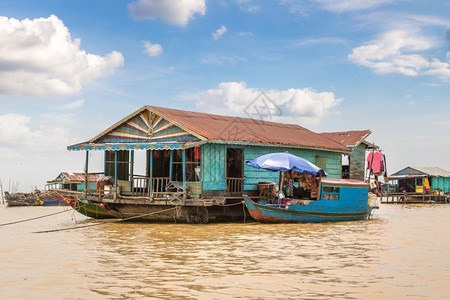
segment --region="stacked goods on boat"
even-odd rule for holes
[[[9,192],[5,191],[4,193],[7,206],[11,207],[16,206],[28,206],[39,205],[39,203],[37,200],[35,193],[14,193],[10,194]]]

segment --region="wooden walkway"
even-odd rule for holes
[[[430,203],[436,203],[441,204],[450,203],[450,195],[448,194],[441,195],[437,195],[418,193],[390,193],[383,196],[381,204],[397,204]]]

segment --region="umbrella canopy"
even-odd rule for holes
[[[327,173],[322,169],[308,161],[300,157],[294,155],[287,152],[273,153],[263,155],[252,160],[246,162],[246,164],[255,168],[268,170],[275,171],[281,171],[285,172],[290,171],[295,171],[299,173],[312,175],[315,176],[321,174],[327,177]]]

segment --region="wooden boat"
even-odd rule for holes
[[[44,206],[64,206],[68,205],[66,202],[60,199],[57,199],[57,197],[59,197],[51,192],[48,191],[37,194],[37,199],[39,203],[39,205]]]
[[[10,193],[6,191],[4,193],[7,206],[9,207],[22,206],[30,206],[39,205],[39,204],[36,198],[35,193]]]
[[[320,186],[319,200],[303,199],[286,199],[277,203],[255,202],[246,195],[244,195],[245,204],[252,217],[257,221],[268,223],[299,222],[325,222],[338,221],[361,220],[368,218],[373,208],[368,202],[368,193],[369,187],[368,183],[362,181],[342,179],[321,179]]]
[[[106,210],[101,204],[97,204],[89,202],[89,201],[84,199],[80,199],[76,196],[68,195],[62,196],[56,196],[57,200],[63,201],[69,205],[75,210],[80,213],[86,216],[97,219],[105,219],[114,218],[116,217]]]

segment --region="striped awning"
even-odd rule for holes
[[[93,143],[89,143],[88,142],[69,146],[66,148],[70,151],[84,151],[88,150],[109,151],[132,150],[174,150],[183,148],[184,144],[178,143],[151,143],[147,144],[143,143],[107,143],[103,144]]]

